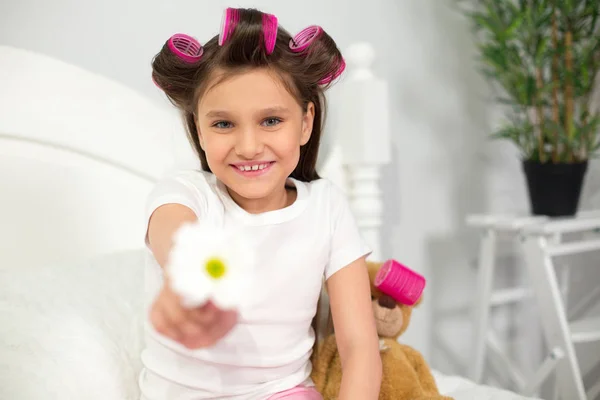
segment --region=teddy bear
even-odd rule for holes
[[[429,367],[421,354],[416,350],[397,341],[398,337],[404,333],[409,325],[413,307],[418,305],[422,299],[421,295],[413,305],[401,304],[389,295],[382,293],[376,285],[376,276],[383,263],[368,262],[368,269],[371,286],[371,294],[373,310],[376,321],[377,330],[380,340],[380,351],[382,362],[382,379],[379,400],[452,400],[452,398],[440,394]],[[335,339],[335,333],[329,335],[319,343],[313,362],[313,368],[311,376],[317,389],[322,395],[325,400],[336,400],[339,392],[342,375],[341,363]]]

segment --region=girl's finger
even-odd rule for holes
[[[233,311],[220,311],[217,316],[214,323],[208,327],[208,336],[215,342],[223,337],[234,327],[237,322],[238,316],[237,312]]]
[[[187,348],[192,349],[196,349],[210,347],[216,343],[210,338],[205,330],[202,334],[195,336],[187,338],[183,343]]]
[[[154,327],[157,332],[176,341],[180,339],[181,335],[177,328],[174,325],[169,318],[168,313],[164,309],[162,303],[157,303],[153,308],[151,315],[151,321]]]
[[[187,347],[192,349],[212,346],[216,343],[231,330],[237,321],[237,313],[232,311],[217,311],[213,322],[209,325],[200,325],[200,329],[196,335],[186,337],[182,342]]]
[[[160,334],[167,335],[168,330],[169,332],[170,325],[168,321],[164,316],[159,306],[155,303],[152,308],[150,312],[150,321],[155,330]]]
[[[170,328],[172,332],[172,338],[177,341],[181,340],[183,336],[181,329],[181,325],[187,320],[186,315],[186,310],[183,309],[180,304],[179,299],[176,295],[166,292],[159,303],[165,318],[170,325]]]
[[[211,325],[215,322],[215,318],[216,318],[218,314],[218,310],[213,304],[209,302],[208,304],[202,307],[190,311],[190,318],[196,323],[207,326],[207,325]]]
[[[203,340],[207,335],[207,329],[203,325],[195,324],[192,320],[188,320],[180,326],[180,330],[182,334],[182,337],[180,341],[183,345],[189,348],[195,348],[199,347],[198,342]]]

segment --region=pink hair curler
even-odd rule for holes
[[[393,298],[399,303],[411,306],[415,304],[422,295],[426,282],[425,278],[421,275],[400,263],[395,260],[387,260],[381,267],[376,275],[374,285],[378,289],[383,293]]]
[[[276,16],[271,14],[263,14],[262,22],[263,28],[263,32],[265,48],[267,54],[270,55],[274,50],[276,42],[278,31],[278,20]]]
[[[306,50],[311,43],[322,34],[323,30],[320,26],[313,25],[304,29],[294,36],[290,41],[289,46],[292,52],[297,53],[304,52],[302,51]]]
[[[336,79],[342,74],[346,67],[345,59],[341,58],[339,67],[338,68],[334,73],[328,75],[323,78],[318,82],[320,85],[324,85],[328,84]]]
[[[231,35],[239,22],[240,16],[240,10],[233,8],[227,8],[224,12],[222,19],[221,28],[219,36],[218,43],[222,47],[224,44]]]
[[[172,53],[182,60],[188,63],[194,63],[200,60],[203,54],[203,46],[194,38],[185,34],[178,33],[172,36],[168,41],[168,46]]]

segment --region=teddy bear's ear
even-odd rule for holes
[[[377,273],[382,265],[382,263],[368,261],[367,264],[369,278],[371,286],[371,290],[372,294],[375,294],[379,291],[375,288],[374,284]]]
[[[423,299],[423,297],[425,296],[421,295],[414,305],[413,306],[413,307],[417,307],[422,303]]]
[[[367,261],[367,265],[370,279],[373,281],[377,273],[382,265],[382,263]]]
[[[376,278],[377,273],[382,265],[382,263],[372,262],[368,261],[367,263],[369,278],[372,285],[375,281],[375,276]]]

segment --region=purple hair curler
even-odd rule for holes
[[[262,18],[263,30],[264,41],[266,53],[269,55],[273,52],[275,47],[278,31],[278,18],[274,15],[265,13]]]
[[[341,58],[340,63],[338,68],[334,73],[327,75],[318,82],[318,84],[323,85],[324,85],[328,84],[336,79],[342,74],[346,67],[345,59]]]
[[[304,29],[294,36],[290,41],[289,46],[292,52],[297,53],[303,52],[316,38],[322,34],[323,30],[320,26],[313,25]]]
[[[421,275],[400,263],[395,260],[387,260],[381,267],[376,275],[374,285],[383,293],[393,298],[399,303],[411,306],[417,303],[423,293],[426,282],[425,278]]]
[[[203,54],[203,46],[194,38],[185,34],[178,33],[172,36],[168,41],[168,46],[172,53],[185,62],[190,63],[194,63],[200,60]]]
[[[229,37],[230,37],[238,23],[240,18],[240,13],[238,9],[232,8],[227,8],[224,12],[222,19],[221,30],[219,35],[218,44],[222,47]]]

